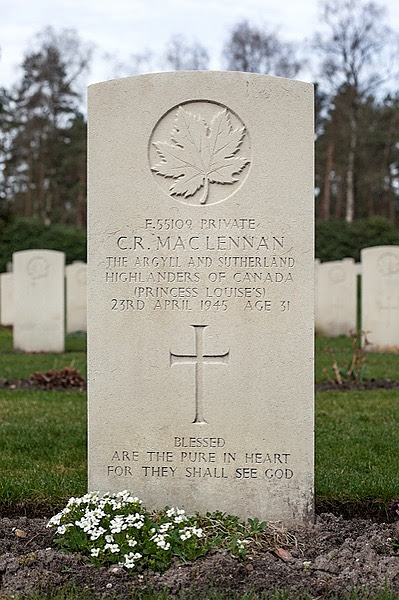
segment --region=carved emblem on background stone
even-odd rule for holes
[[[27,272],[29,277],[34,280],[46,277],[48,276],[50,267],[48,261],[42,257],[36,256],[30,259],[27,264]]]
[[[250,150],[248,132],[240,119],[226,107],[215,103],[200,101],[181,105],[168,112],[158,123],[151,136],[149,152],[151,169],[160,185],[167,194],[188,204],[196,205],[213,204],[225,199],[237,190],[245,178],[250,164]]]
[[[345,271],[343,267],[339,265],[336,265],[329,270],[328,276],[331,282],[336,284],[340,283],[344,281],[346,277],[345,275]]]
[[[377,267],[379,272],[384,276],[391,276],[397,274],[399,271],[399,259],[397,255],[391,252],[385,252],[378,258],[377,263]]]

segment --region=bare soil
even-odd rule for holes
[[[118,566],[97,568],[81,555],[61,553],[53,541],[53,530],[46,529],[46,518],[0,518],[0,598],[18,597],[27,598],[33,593],[43,593],[55,588],[74,585],[81,592],[91,592],[98,598],[125,599],[136,593],[137,597],[147,590],[168,592],[170,598],[208,598],[211,590],[222,594],[226,598],[252,591],[257,594],[283,589],[299,594],[307,593],[316,598],[326,598],[334,594],[339,598],[355,588],[375,592],[388,588],[399,596],[399,553],[391,542],[399,537],[398,523],[389,524],[360,519],[349,520],[330,514],[321,514],[312,526],[302,526],[290,530],[297,538],[297,547],[291,549],[288,557],[280,558],[271,551],[257,550],[244,560],[238,560],[223,552],[214,552],[187,565],[177,561],[164,573],[145,571],[131,574]]]
[[[0,389],[27,389],[56,390],[69,390],[82,391],[86,390],[86,382],[77,370],[71,367],[64,367],[58,371],[53,369],[43,372],[35,372],[27,379],[10,379],[0,378]]]
[[[65,367],[59,371],[51,370],[42,373],[38,372],[33,373],[28,379],[10,379],[0,378],[0,389],[21,389],[30,390],[34,389],[49,390],[66,390],[85,391],[87,387],[86,382],[76,370],[70,367]],[[331,390],[344,391],[352,390],[361,391],[368,391],[378,389],[399,389],[399,381],[395,380],[378,380],[372,379],[359,382],[353,381],[343,381],[341,385],[333,381],[327,381],[315,384],[315,391],[327,391]]]
[[[362,380],[361,382],[349,381],[343,381],[341,385],[336,382],[328,381],[315,384],[315,391],[330,391],[328,390],[346,391],[350,390],[357,391],[369,391],[379,389],[399,389],[399,381],[395,380],[379,380],[372,379],[368,380]]]

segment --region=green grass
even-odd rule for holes
[[[0,510],[16,512],[24,507],[40,512],[60,506],[70,496],[84,494],[86,487],[86,394],[77,392],[51,392],[23,390],[0,390]],[[399,427],[398,390],[377,390],[376,391],[320,392],[316,398],[316,494],[319,504],[332,508],[344,505],[352,506],[354,515],[358,507],[375,506],[377,512],[382,513],[390,501],[399,495],[399,473],[397,467],[397,448]],[[73,365],[85,376],[86,372],[86,339],[82,334],[68,336],[65,354],[24,354],[12,352],[11,331],[0,327],[0,376],[18,379],[27,377],[33,372]],[[351,357],[350,340],[343,338],[330,339],[318,337],[316,341],[316,380],[321,381],[325,378],[322,373],[323,367],[331,367],[332,359],[327,350],[332,348],[339,362]],[[377,378],[397,378],[399,374],[399,355],[367,354],[367,376]]]
[[[0,327],[0,378],[9,379],[26,379],[36,371],[46,371],[52,369],[58,370],[66,366],[70,366],[76,368],[83,377],[86,378],[86,335],[82,333],[74,334],[70,334],[66,336],[65,352],[60,354],[30,353],[26,353],[14,352],[12,346],[12,334],[11,329]]]
[[[316,403],[316,494],[321,499],[342,502],[365,502],[385,504],[397,496],[399,491],[398,448],[399,415],[397,390],[379,390],[371,392],[323,392],[317,394]]]
[[[43,510],[48,506],[54,506],[65,501],[69,496],[84,494],[86,489],[86,407],[85,394],[77,392],[1,390],[0,397],[0,463],[1,485],[0,508],[9,509],[25,505]]]
[[[332,368],[334,357],[340,367],[351,362],[353,352],[350,339],[342,336],[337,338],[327,338],[320,336],[316,336],[315,351],[315,381],[318,382],[326,381],[325,368],[332,378],[334,374]],[[372,353],[367,351],[366,356],[366,360],[365,379],[399,379],[399,354]]]

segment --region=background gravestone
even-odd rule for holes
[[[361,250],[362,278],[362,328],[370,344],[366,349],[373,351],[397,351],[399,347],[399,246],[377,246]]]
[[[312,519],[313,509],[313,86],[301,82],[245,73],[181,72],[138,76],[94,85],[89,88],[89,400],[89,488],[103,491],[130,488],[149,506],[178,505],[190,512],[216,510],[289,522]]]
[[[67,333],[87,330],[87,265],[79,260],[65,267],[66,285],[66,329]]]
[[[318,290],[319,290],[318,283],[318,273],[320,265],[321,264],[320,259],[316,258],[314,262],[314,275],[315,273],[314,279],[315,299],[314,314],[314,318],[315,330],[319,332],[319,320],[320,322],[319,316],[318,309],[319,311]]]
[[[322,334],[333,337],[341,335],[349,335],[351,331],[356,330],[357,314],[356,315],[357,299],[357,269],[353,258],[348,258],[340,261],[332,261],[319,264],[317,268],[316,293],[315,295],[316,301],[316,329]]]
[[[0,274],[0,324],[4,326],[12,326],[14,319],[14,305],[13,282],[13,274],[14,273],[10,272]]]
[[[65,255],[61,252],[49,250],[28,250],[13,253],[14,277],[14,307],[15,305],[13,336],[14,349],[27,352],[64,352],[64,271]]]

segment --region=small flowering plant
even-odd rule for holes
[[[49,520],[48,527],[54,527],[59,537],[56,541],[66,550],[79,552],[86,555],[96,564],[116,564],[130,570],[139,565],[157,570],[163,570],[168,566],[173,555],[178,556],[185,560],[191,560],[206,553],[210,546],[204,538],[202,527],[198,527],[197,518],[186,516],[184,510],[166,507],[161,512],[149,514],[143,507],[141,500],[125,491],[114,494],[107,494],[100,496],[96,493],[89,493],[79,498],[71,498],[63,510]]]
[[[56,528],[56,541],[64,550],[81,552],[97,565],[116,564],[129,570],[149,568],[156,570],[165,570],[169,565],[173,557],[179,557],[183,561],[191,561],[206,554],[210,548],[223,549],[238,558],[244,558],[254,547],[272,550],[283,545],[292,546],[296,539],[281,529],[256,519],[250,519],[246,522],[241,522],[237,516],[226,514],[218,511],[204,515],[187,516],[182,509],[166,507],[159,511],[151,513],[144,508],[141,501],[126,490],[115,494],[108,493],[101,496],[97,493],[89,493],[79,498],[71,498],[63,510],[49,520],[48,527]]]

